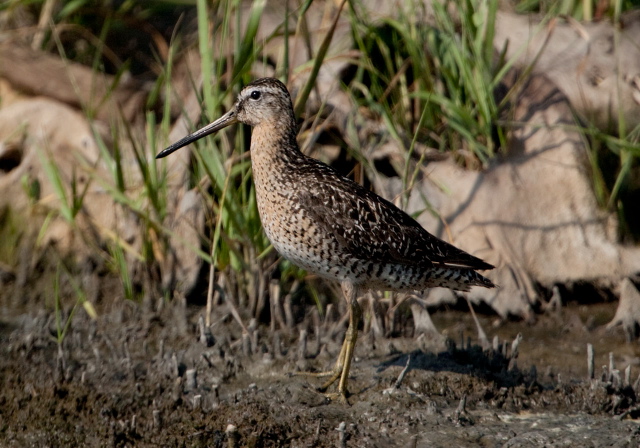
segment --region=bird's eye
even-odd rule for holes
[[[251,92],[250,97],[254,100],[258,100],[261,96],[261,92],[257,90],[255,90]]]

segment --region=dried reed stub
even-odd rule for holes
[[[594,348],[592,344],[588,343],[587,346],[587,355],[588,377],[589,382],[595,378],[595,359]]]
[[[202,409],[202,395],[195,395],[192,400],[193,408],[196,412],[197,411]]]
[[[336,432],[337,430],[339,435],[338,438],[338,442],[340,447],[342,448],[346,448],[347,446],[347,441],[348,437],[346,431],[346,424],[343,420],[336,429]]]
[[[227,447],[230,448],[236,448],[240,446],[239,444],[239,440],[240,438],[236,426],[232,424],[229,424],[226,429],[225,431],[227,438]]]
[[[306,329],[301,329],[299,339],[297,352],[298,358],[298,360],[302,360],[306,359],[307,355],[307,341],[308,333]]]
[[[161,411],[159,410],[154,410],[152,411],[153,421],[153,425],[154,429],[159,430],[162,426],[162,420]]]
[[[211,331],[210,327],[205,324],[204,316],[200,315],[198,319],[199,339],[200,343],[207,347],[212,347],[215,343],[215,339]]]
[[[193,369],[187,369],[186,372],[186,381],[185,385],[187,390],[193,390],[197,389],[197,371],[194,367]]]

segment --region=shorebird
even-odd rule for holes
[[[445,287],[465,292],[475,285],[491,289],[495,284],[475,271],[493,269],[492,265],[433,236],[408,215],[393,204],[334,170],[325,164],[302,153],[296,141],[296,122],[289,92],[283,83],[272,77],[254,81],[243,88],[232,108],[221,117],[163,150],[156,157],[161,158],[197,140],[238,122],[253,126],[250,153],[258,208],[263,228],[271,244],[281,255],[308,272],[339,282],[350,312],[349,325],[334,369],[314,375],[331,377],[319,390],[326,391],[338,378],[338,396],[346,402],[348,378],[362,312],[357,300],[360,292],[372,289],[407,292],[436,287]]]

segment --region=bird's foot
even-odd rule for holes
[[[303,371],[299,372],[292,372],[288,374],[291,376],[300,376],[313,377],[317,378],[330,376],[330,378],[321,386],[316,389],[316,391],[321,393],[333,402],[338,402],[342,404],[350,405],[347,398],[349,394],[345,387],[341,388],[339,385],[337,392],[328,393],[326,392],[336,381],[340,379],[343,373],[343,368],[340,366],[336,366],[331,371],[315,372],[307,372]]]
[[[342,402],[346,402],[346,389],[341,391],[340,390],[336,393],[327,394],[326,392],[337,380],[341,379],[343,372],[343,366],[336,365],[332,370],[320,372],[292,372],[291,375],[298,376],[303,376],[319,378],[324,377],[330,377],[324,384],[317,389],[319,392],[323,393],[333,401],[337,397],[343,397],[339,400]]]
[[[337,380],[341,378],[343,372],[343,368],[341,367],[339,368],[335,368],[331,373],[330,371],[331,376],[330,377],[318,390],[321,392],[326,392],[327,389]]]
[[[347,391],[342,391],[344,392],[326,393],[324,395],[333,402],[337,402],[341,404],[349,405],[350,407],[350,404],[347,398]]]

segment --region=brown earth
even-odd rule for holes
[[[465,340],[476,331],[470,313],[443,309],[434,313],[434,322],[442,335],[412,337],[411,319],[401,317],[395,337],[376,337],[373,332],[360,336],[350,383],[350,406],[334,402],[315,391],[320,379],[289,375],[293,370],[328,369],[338,353],[344,326],[332,337],[330,331],[301,322],[295,332],[271,332],[262,324],[245,337],[225,306],[215,309],[211,338],[201,338],[198,321],[203,309],[180,300],[160,301],[157,308],[119,300],[108,305],[104,299],[116,285],[102,282],[98,319],[93,320],[79,307],[61,344],[56,343],[57,328],[55,308],[36,303],[25,288],[19,294],[8,281],[0,302],[0,379],[0,446],[107,446],[306,446],[323,447],[346,446],[431,446],[570,446],[637,446],[640,442],[636,389],[625,380],[622,368],[639,362],[637,344],[624,344],[622,331],[608,332],[603,328],[615,311],[614,304],[566,307],[543,316],[534,325],[500,321],[494,316],[480,316],[481,325],[496,339],[498,350],[481,348]],[[595,348],[596,380],[587,381],[586,344],[591,341]],[[519,332],[524,336],[513,358],[511,342]],[[620,366],[609,375],[609,353]],[[409,368],[398,386],[394,386],[408,362]],[[303,345],[298,331],[310,329]],[[58,315],[64,323],[70,308]]]

